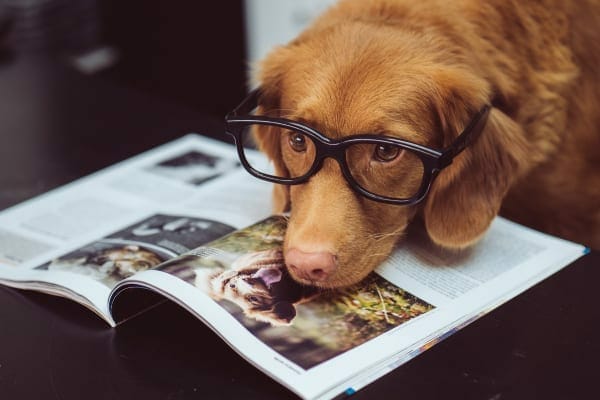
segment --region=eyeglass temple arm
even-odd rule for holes
[[[490,105],[484,105],[470,122],[468,126],[463,131],[448,148],[444,151],[441,159],[440,160],[441,164],[439,168],[443,168],[452,163],[452,160],[466,148],[472,144],[479,137],[485,126],[488,118],[491,107]]]
[[[259,98],[261,93],[260,88],[257,88],[252,90],[244,100],[232,111],[225,117],[227,118],[234,117],[242,115],[247,115],[257,107]]]

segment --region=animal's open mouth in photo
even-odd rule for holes
[[[308,300],[318,294],[318,289],[314,287],[300,284],[293,279],[286,268],[281,250],[267,250],[248,254],[241,257],[233,263],[230,269],[213,273],[208,279],[210,294],[218,300],[226,300],[239,306],[247,317],[275,325],[289,325],[297,314],[296,305]]]
[[[225,291],[228,287],[232,289],[239,289],[240,287],[247,286],[259,292],[269,294],[274,289],[274,285],[282,280],[283,274],[283,266],[277,267],[265,267],[258,269],[253,275],[242,275],[238,273],[235,275],[224,279],[222,283],[222,291]]]

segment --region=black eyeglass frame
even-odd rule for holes
[[[260,179],[279,184],[294,185],[305,183],[321,169],[324,159],[328,157],[335,159],[338,163],[345,178],[353,190],[372,200],[384,203],[400,205],[410,205],[417,204],[425,198],[439,172],[452,163],[453,159],[476,140],[483,130],[491,107],[486,104],[478,111],[454,142],[443,150],[434,149],[408,141],[397,138],[382,135],[362,134],[346,137],[342,139],[331,139],[307,125],[289,119],[249,114],[257,107],[261,93],[260,87],[250,92],[248,96],[231,112],[226,115],[225,120],[226,132],[234,137],[240,161],[247,171],[252,175]],[[421,159],[424,168],[422,181],[419,189],[416,194],[409,198],[401,199],[383,196],[371,192],[365,189],[354,179],[346,162],[346,148],[358,144],[384,144],[396,146],[411,151]],[[246,158],[243,144],[242,133],[247,126],[256,124],[273,126],[291,130],[304,134],[310,138],[315,146],[315,158],[312,165],[305,174],[299,177],[291,178],[282,178],[264,173],[253,168]]]

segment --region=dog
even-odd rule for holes
[[[229,269],[220,268],[215,270],[196,269],[195,286],[201,288],[208,293],[210,297],[216,300],[226,300],[237,305],[247,317],[276,326],[286,326],[291,324],[296,315],[296,305],[306,302],[317,296],[319,292],[317,288],[299,284],[291,278],[286,268],[281,250],[266,250],[246,254],[234,261]]]
[[[325,158],[320,170],[303,185],[274,185],[274,212],[291,212],[283,249],[288,270],[296,281],[329,289],[357,283],[387,257],[410,223],[421,220],[432,242],[449,249],[462,249],[476,243],[499,213],[517,222],[600,249],[600,81],[597,70],[600,65],[600,2],[591,0],[546,0],[519,2],[500,0],[445,1],[441,0],[344,0],[333,6],[289,44],[275,49],[258,64],[256,79],[261,89],[257,112],[302,122],[334,140],[369,133],[395,137],[440,150],[452,143],[481,107],[491,106],[482,134],[438,174],[424,200],[409,206],[393,205],[366,199],[350,187],[335,159]],[[282,141],[273,139],[273,127],[263,126],[253,132],[258,146],[273,161],[275,170],[285,174],[293,167],[282,158]]]

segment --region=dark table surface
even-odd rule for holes
[[[43,294],[0,287],[0,399],[243,399],[274,399],[295,398],[292,394],[243,360],[204,325],[173,304],[165,304],[112,330],[92,313],[73,302]],[[597,385],[600,381],[600,303],[596,286],[600,284],[600,254],[593,252],[352,396],[357,399],[582,399],[599,398]],[[13,58],[0,63],[0,210],[191,131],[218,137],[222,134],[222,125],[196,111],[118,87],[101,79],[81,76],[58,63],[40,59]]]

